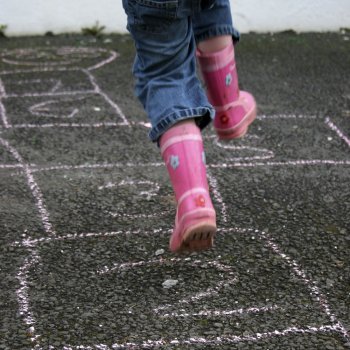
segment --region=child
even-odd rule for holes
[[[123,0],[123,6],[128,17],[128,28],[135,42],[136,54],[133,70],[136,80],[135,91],[146,111],[151,122],[152,128],[149,135],[152,141],[157,142],[168,171],[177,202],[177,211],[174,228],[170,242],[170,249],[175,252],[184,251],[196,251],[211,248],[216,230],[216,214],[209,194],[201,130],[213,119],[218,138],[227,140],[243,136],[256,116],[256,104],[252,95],[239,89],[234,54],[234,43],[238,41],[239,35],[232,25],[229,0]],[[206,96],[196,75],[196,56],[207,90]]]

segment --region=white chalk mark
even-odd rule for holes
[[[12,94],[8,94],[7,93],[6,98],[10,98],[29,97],[47,97],[68,96],[84,95],[93,94],[102,94],[94,90],[81,90],[79,91],[66,91],[52,92],[32,93]]]
[[[262,231],[255,230],[259,237],[265,240],[267,246],[274,252],[286,261],[296,276],[300,278],[309,289],[312,297],[317,300],[321,307],[334,325],[337,325],[338,330],[348,342],[350,338],[344,325],[343,325],[338,321],[336,316],[331,310],[327,298],[323,294],[320,289],[315,282],[310,279],[296,261],[291,258],[287,255],[283,253],[278,245],[270,238],[268,234]]]
[[[183,299],[178,301],[174,304],[161,306],[153,310],[156,314],[160,314],[160,312],[173,307],[177,307],[181,305],[188,304],[205,298],[209,298],[220,293],[221,290],[225,287],[231,286],[237,283],[237,280],[231,266],[223,264],[217,261],[210,261],[194,260],[190,258],[180,259],[182,258],[176,258],[166,259],[160,258],[162,259],[154,259],[146,261],[119,263],[112,264],[112,267],[105,267],[97,271],[97,274],[101,275],[128,270],[136,268],[154,266],[163,266],[167,264],[185,263],[195,267],[208,268],[213,267],[219,271],[228,274],[224,277],[223,275],[224,280],[219,282],[213,287],[206,288],[207,290],[190,295]],[[168,313],[163,317],[170,317]]]
[[[228,213],[227,215],[228,210],[220,191],[219,192],[219,187],[216,179],[211,173],[208,168],[207,171],[207,176],[213,195],[216,201],[220,206],[221,216],[221,220],[225,223],[227,223],[228,219]]]
[[[129,214],[114,212],[106,212],[106,213],[114,218],[119,217],[117,218],[134,219],[146,219],[163,217],[171,212],[169,209],[168,211],[164,211],[156,213],[150,214]]]
[[[206,291],[197,293],[193,295],[183,299],[173,304],[164,305],[157,308],[153,310],[157,315],[165,317],[171,317],[171,314],[165,313],[164,315],[160,314],[162,312],[173,307],[181,307],[185,305],[191,304],[202,299],[209,299],[214,296],[219,294],[222,289],[226,287],[235,285],[238,280],[236,277],[232,278],[228,277],[223,281],[218,282],[214,287],[209,287]],[[233,272],[229,273],[233,275]]]
[[[283,330],[277,330],[270,332],[258,333],[242,336],[231,335],[222,337],[218,336],[211,338],[192,337],[188,339],[180,339],[166,340],[162,339],[156,340],[147,340],[138,343],[134,342],[119,343],[115,343],[110,346],[104,344],[84,345],[76,345],[78,346],[67,345],[62,349],[67,350],[107,350],[140,349],[155,349],[164,346],[187,346],[192,345],[199,346],[197,345],[210,346],[221,346],[224,344],[236,344],[248,342],[256,342],[269,339],[294,335],[313,335],[322,334],[337,333],[338,331],[335,326],[324,325],[319,327],[309,326],[303,327],[305,328],[293,327],[287,328]]]
[[[73,165],[63,165],[59,166],[45,167],[34,168],[33,167],[32,172],[54,171],[67,170],[74,170],[93,169],[116,168],[140,167],[164,167],[164,163],[158,162],[160,163],[138,163],[140,164],[133,163],[127,162],[129,163],[109,163],[93,164]]]
[[[116,59],[120,55],[116,52],[114,51],[110,51],[108,52],[112,54],[112,56],[101,62],[91,67],[87,68],[87,70],[92,71],[90,70],[95,70],[101,68],[101,67],[110,63]]]
[[[9,71],[0,71],[0,76],[2,75],[7,76],[5,75],[10,75],[21,74],[19,75],[25,74],[36,73],[55,72],[68,72],[81,71],[81,68],[77,67],[42,67],[40,68],[20,69],[13,70]]]
[[[17,66],[29,66],[46,68],[49,67],[55,67],[72,65],[82,61],[84,59],[94,59],[103,58],[100,56],[108,54],[110,57],[104,59],[87,69],[90,70],[97,69],[111,62],[117,58],[118,54],[114,51],[101,48],[83,47],[79,48],[73,47],[59,47],[57,48],[39,48],[27,49],[4,50],[1,54],[3,62]],[[13,58],[8,58],[12,56]]]
[[[24,322],[27,326],[31,328],[30,336],[32,341],[35,341],[40,336],[36,334],[35,325],[36,321],[32,312],[30,308],[29,291],[29,287],[28,282],[30,269],[35,265],[39,263],[40,259],[36,251],[30,249],[30,256],[25,259],[24,264],[20,268],[18,274],[16,276],[19,282],[19,287],[16,291],[17,300],[19,305],[19,313],[23,318]]]
[[[63,128],[98,128],[107,127],[105,128],[111,127],[109,128],[122,127],[127,125],[123,122],[115,123],[117,122],[101,122],[99,123],[59,123],[37,124],[19,124],[9,125],[9,128],[19,129],[24,128],[32,128],[32,129],[36,128],[40,129],[41,128],[45,129],[46,128],[52,128],[56,127]],[[148,124],[149,123],[137,122],[129,122],[130,125],[134,125],[138,126],[139,125],[144,127],[149,128],[146,124]],[[1,131],[1,127],[0,125],[0,129]]]
[[[49,82],[54,84],[52,88],[51,88],[49,92],[51,93],[56,92],[61,86],[62,88],[62,81],[59,79],[27,79],[23,80],[20,80],[16,81],[13,83],[12,84],[20,86],[23,85],[42,84],[45,82]]]
[[[247,162],[249,163],[243,162],[224,163],[214,164],[209,164],[208,167],[213,168],[221,168],[250,167],[257,167],[288,166],[311,166],[330,165],[334,166],[345,165],[350,165],[350,160],[342,160],[338,161],[332,160],[327,160],[312,159],[308,160],[297,160],[293,161],[259,162]]]
[[[126,186],[129,187],[148,186],[152,187],[148,190],[143,190],[139,191],[138,196],[142,197],[146,197],[145,199],[149,201],[152,197],[156,197],[160,189],[159,183],[151,181],[143,181],[123,180],[119,183],[112,183],[110,182],[105,185],[97,187],[100,190],[110,189],[113,188]],[[117,212],[106,212],[112,217],[140,219],[147,218],[151,218],[163,216],[169,213],[170,210],[166,211],[149,214],[129,214]]]
[[[321,119],[314,115],[304,115],[286,114],[278,114],[276,115],[258,115],[257,118],[258,120],[271,119]]]
[[[341,161],[327,160],[301,160],[297,161],[276,162],[258,163],[237,163],[227,164],[223,163],[213,164],[208,164],[207,167],[216,169],[221,168],[248,167],[252,167],[287,166],[318,166],[322,165],[339,166],[346,166],[350,165],[350,160]],[[129,163],[107,163],[93,164],[71,165],[65,165],[46,167],[34,167],[30,170],[33,172],[45,172],[49,171],[72,170],[114,168],[137,167],[164,167],[164,164],[162,162],[156,163],[141,163],[137,164],[128,162]]]
[[[230,144],[222,144],[216,137],[214,143],[214,144],[221,148],[226,149],[224,150],[239,151],[245,150],[249,151],[266,154],[267,155],[256,156],[240,157],[230,158],[226,159],[231,162],[239,161],[252,160],[264,160],[274,158],[275,156],[274,152],[264,148],[260,148],[248,146],[238,146]]]
[[[332,130],[336,132],[339,137],[350,147],[350,138],[345,135],[331,120],[328,116],[325,120],[326,125],[332,129]]]
[[[122,126],[126,126],[124,122],[117,123],[113,122],[102,122],[100,123],[60,123],[36,124],[20,124],[10,125],[9,128],[20,129],[25,128],[32,129],[36,129],[57,128],[106,128],[110,127],[113,128]]]
[[[0,168],[3,169],[8,169],[23,168],[23,165],[19,164],[0,164]]]
[[[2,81],[0,78],[0,119],[5,129],[10,127],[10,125],[7,118],[6,111],[4,104],[2,103],[2,99],[6,97],[6,94],[4,86]]]
[[[60,118],[65,118],[69,119],[74,117],[79,111],[79,109],[75,108],[72,109],[69,114],[65,115],[58,115],[51,112],[50,114],[50,110],[51,110],[49,106],[52,105],[56,104],[56,105],[67,101],[49,100],[51,101],[47,101],[36,104],[30,107],[29,110],[33,115],[41,117]]]
[[[104,238],[115,237],[120,235],[133,236],[137,235],[150,236],[157,234],[163,234],[168,235],[173,231],[170,229],[157,229],[148,232],[144,230],[140,229],[139,230],[129,231],[122,231],[102,232],[98,232],[74,234],[64,234],[60,236],[43,237],[36,239],[25,239],[21,241],[15,241],[11,246],[22,247],[20,246],[29,247],[34,247],[41,244],[49,244],[56,241],[77,240],[83,240],[91,238]]]
[[[4,85],[0,77],[0,99],[5,97],[7,96],[6,93]]]
[[[114,109],[119,117],[123,120],[124,124],[129,126],[130,124],[123,113],[119,106],[114,102],[113,102],[107,94],[102,91],[96,81],[95,77],[91,74],[89,70],[85,69],[82,69],[82,70],[88,77],[91,83],[94,87],[96,92],[102,96]]]
[[[116,184],[117,183],[112,183],[110,182],[105,185],[101,186],[98,187],[99,190],[110,189],[116,187],[120,187],[124,186],[131,187],[143,186],[146,185],[151,187],[151,189],[147,190],[142,190],[137,194],[140,196],[146,196],[146,199],[149,200],[153,197],[157,195],[160,189],[160,185],[156,182],[145,180],[140,180],[142,181],[136,180],[137,181],[129,180],[122,180],[120,183]]]
[[[200,317],[204,317],[208,318],[209,317],[213,318],[220,317],[228,317],[240,315],[256,314],[261,313],[270,312],[278,310],[282,308],[276,305],[271,306],[257,307],[246,308],[246,309],[243,308],[231,310],[216,310],[212,311],[208,310],[201,311],[197,313],[179,313],[175,312],[167,314],[161,315],[162,318],[179,318]]]
[[[61,80],[58,80],[57,82],[53,87],[50,92],[53,93],[58,91],[63,85]]]
[[[0,118],[2,122],[4,128],[6,129],[10,127],[11,127],[9,123],[6,115],[6,111],[5,107],[2,102],[0,98]]]
[[[11,146],[7,141],[0,137],[0,144],[8,151],[9,151],[22,167],[27,179],[27,182],[34,198],[38,210],[46,233],[53,235],[55,234],[49,219],[49,214],[44,204],[43,197],[40,189],[33,176],[32,172],[30,168],[24,161],[21,156],[14,147]]]
[[[206,265],[206,267],[211,266],[215,268],[221,272],[228,272],[232,273],[232,267],[228,265],[222,264],[217,261],[204,261],[197,259],[193,260],[190,256],[186,258],[174,258],[166,259],[162,258],[136,262],[119,263],[115,263],[110,267],[105,267],[95,272],[100,275],[108,274],[117,271],[117,272],[121,271],[128,270],[140,267],[146,267],[158,265],[162,265],[180,263],[188,263],[192,266],[202,266]],[[169,306],[164,306],[158,309],[164,309]]]

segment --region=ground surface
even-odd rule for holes
[[[218,216],[219,233],[213,251],[187,256],[173,256],[167,248],[175,212],[171,188],[157,149],[148,139],[147,119],[133,95],[131,69],[134,50],[129,36],[110,36],[98,40],[79,36],[0,39],[0,349],[318,349],[346,349],[350,347],[350,181],[350,41],[347,33],[297,35],[292,32],[275,35],[245,35],[237,51],[241,86],[254,92],[259,105],[259,117],[244,139],[224,144],[217,141],[211,128],[204,132],[210,184]],[[175,285],[164,289],[163,282],[175,279]]]

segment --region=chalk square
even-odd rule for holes
[[[42,191],[47,209],[50,214],[50,219],[55,231],[59,235],[68,233],[75,234],[86,232],[103,232],[125,230],[131,231],[138,230],[151,231],[155,228],[162,228],[168,230],[174,219],[176,208],[171,188],[167,178],[165,167],[144,165],[140,167],[136,164],[119,164],[119,166],[108,167],[103,165],[95,168],[87,166],[68,169],[61,169],[41,171],[34,174]]]
[[[71,166],[91,167],[98,166],[105,164],[118,166],[130,164],[138,164],[142,165],[146,164],[161,163],[161,158],[157,147],[148,140],[147,131],[143,126],[129,126],[107,127],[101,126],[81,127],[76,127],[72,126],[52,128],[48,127],[38,128],[11,128],[4,131],[4,135],[18,151],[23,158],[25,163],[30,164],[34,164],[37,169]],[[135,140],[139,141],[135,145]]]
[[[88,94],[71,95],[37,96],[16,97],[4,99],[3,104],[6,110],[6,114],[8,122],[13,127],[52,127],[81,125],[86,127],[101,124],[101,125],[110,123],[115,124],[124,122],[120,116],[110,104],[100,95],[96,93],[86,93]]]
[[[124,345],[129,342],[140,344],[164,339],[168,341],[175,339],[182,341],[198,338],[208,341],[222,341],[222,348],[229,349],[231,345],[224,344],[227,337],[243,337],[283,330],[294,326],[301,328],[309,326],[316,329],[329,321],[315,300],[311,297],[307,286],[293,273],[284,258],[273,253],[255,231],[241,232],[227,229],[220,238],[218,249],[201,256],[174,258],[165,252],[161,257],[155,256],[154,252],[168,240],[161,231],[153,239],[143,233],[120,232],[112,236],[103,235],[72,237],[68,236],[40,242],[38,246],[42,263],[39,270],[34,265],[27,275],[30,282],[29,301],[41,347],[48,345],[52,339],[69,339],[69,346],[92,345],[97,341],[111,348]],[[169,290],[163,288],[163,281],[174,278],[178,283]],[[218,322],[223,326],[217,329],[211,325]],[[305,338],[305,344],[313,341]]]

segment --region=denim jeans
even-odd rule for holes
[[[239,40],[239,34],[232,24],[229,0],[123,0],[123,6],[127,15],[127,28],[134,39],[136,50],[136,55],[133,67],[133,73],[136,79],[135,88],[135,93],[144,107],[152,126],[149,136],[152,141],[157,141],[163,133],[178,121],[194,117],[198,126],[202,129],[214,118],[215,112],[208,100],[196,73],[196,43],[209,38],[220,35],[232,35],[234,41]]]

